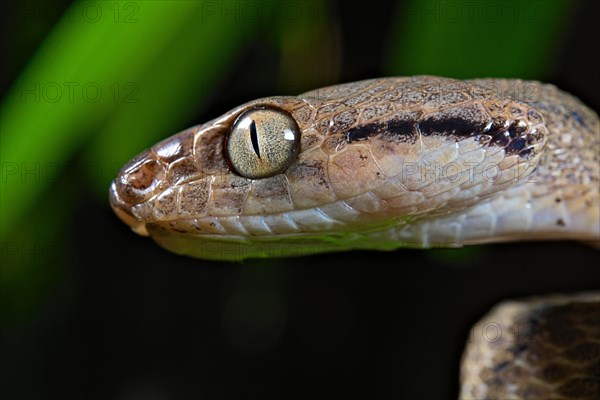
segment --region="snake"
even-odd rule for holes
[[[417,76],[371,79],[325,87],[294,96],[273,96],[250,101],[206,123],[189,128],[152,146],[125,164],[109,188],[111,209],[136,233],[150,237],[162,247],[177,254],[211,260],[240,261],[248,258],[285,257],[353,250],[395,250],[399,248],[439,248],[514,241],[576,240],[597,246],[600,241],[600,132],[598,115],[577,98],[551,84],[515,79],[488,78],[463,80],[433,76]],[[497,328],[520,326],[535,341],[509,340],[507,333],[499,340],[469,340],[461,369],[461,398],[591,398],[600,392],[600,293],[503,302],[486,318],[498,322]],[[539,329],[546,326],[552,327],[550,337]]]

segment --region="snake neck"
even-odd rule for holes
[[[534,172],[522,183],[456,214],[445,217],[425,220],[409,226],[401,226],[385,233],[397,240],[420,244],[425,247],[470,244],[504,241],[533,240],[570,239],[586,241],[596,246],[600,244],[600,145],[600,131],[598,115],[575,97],[549,84],[501,79],[483,79],[471,81],[481,85],[494,87],[507,96],[526,103],[533,107],[542,115],[549,132],[544,153]],[[525,85],[534,85],[524,91]],[[529,93],[524,99],[523,93]]]

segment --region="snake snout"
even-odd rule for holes
[[[111,184],[109,192],[110,205],[118,216],[137,233],[146,236],[148,235],[145,227],[145,223],[135,211],[136,207],[153,197],[160,188],[162,182],[164,177],[164,168],[161,164],[153,155],[150,151],[146,151],[131,161],[122,169],[117,177]]]
[[[120,198],[115,181],[114,180],[111,184],[109,192],[109,198],[110,204],[113,210],[118,217],[133,230],[137,233],[143,236],[149,236],[145,226],[144,222],[138,220],[132,213],[131,206],[127,204]]]

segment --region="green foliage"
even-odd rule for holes
[[[75,2],[46,39],[2,102],[2,138],[1,157],[3,165],[0,230],[4,236],[30,211],[53,180],[48,175],[65,173],[74,154],[87,144],[87,158],[82,167],[90,170],[90,179],[104,197],[111,178],[121,165],[143,148],[150,145],[195,112],[205,94],[210,91],[253,28],[252,24],[218,9],[219,3],[208,1],[101,2]],[[237,7],[243,7],[244,2],[236,2]]]
[[[418,75],[429,74],[459,78],[498,77],[529,79],[541,79],[548,74],[552,51],[559,42],[568,12],[575,2],[550,0],[506,0],[500,1],[442,0],[407,1],[398,11],[394,32],[392,36],[389,69],[392,74],[405,75]]]

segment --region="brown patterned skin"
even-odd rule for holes
[[[114,211],[138,233],[151,236],[170,251],[202,258],[223,259],[282,256],[360,248],[389,250],[401,247],[437,247],[511,240],[572,239],[595,241],[600,237],[599,210],[599,127],[597,115],[575,98],[547,84],[515,80],[489,79],[465,81],[427,76],[407,78],[384,78],[344,84],[315,90],[296,97],[270,97],[249,102],[208,123],[188,129],[150,148],[125,166],[111,187],[110,196]],[[228,162],[223,146],[231,126],[239,114],[258,106],[276,107],[290,114],[300,128],[300,154],[284,172],[261,179],[247,179],[236,174]]]
[[[461,400],[489,399],[540,400],[556,400],[579,399],[592,400],[600,398],[600,292],[566,296],[554,296],[503,302],[497,306],[472,328],[461,365]]]
[[[433,247],[517,240],[575,239],[597,242],[600,238],[600,136],[598,116],[575,98],[551,85],[517,80],[485,79],[465,81],[427,76],[407,78],[383,78],[322,88],[296,97],[270,97],[249,102],[208,123],[196,126],[160,142],[128,163],[110,187],[110,202],[117,215],[139,234],[148,235],[170,251],[201,258],[235,261],[251,257],[287,256],[354,249],[390,250],[400,247]],[[492,353],[485,350],[467,351],[469,360],[463,370],[464,398],[548,398],[568,398],[598,385],[579,373],[598,361],[598,340],[578,341],[577,334],[598,325],[597,314],[592,313],[593,324],[574,322],[566,315],[565,336],[542,342],[537,327],[544,325],[556,311],[541,306],[525,312],[522,307],[506,306],[500,310],[519,309],[518,314],[504,311],[494,317],[505,326],[521,326],[536,342],[528,347],[504,339]],[[297,158],[282,172],[259,180],[238,176],[231,167],[224,148],[230,128],[239,115],[257,106],[280,109],[290,114],[300,129],[300,147]],[[550,396],[537,377],[532,386],[510,384],[527,372],[543,376],[558,394]],[[562,355],[557,364],[533,364],[536,354]],[[586,306],[565,306],[561,309],[587,315],[591,302]],[[521,362],[526,355],[532,363],[525,371]],[[501,391],[500,383],[512,388],[512,392]],[[577,366],[564,357],[582,361]]]

